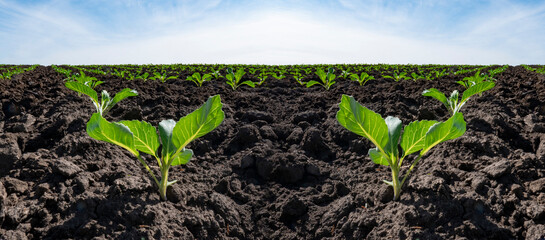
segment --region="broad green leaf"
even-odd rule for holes
[[[226,83],[234,89],[236,88],[234,83],[232,82],[228,82]]]
[[[108,142],[122,147],[124,148],[136,156],[139,156],[139,153],[135,147],[134,138],[132,133],[128,127],[122,124],[116,123],[110,123],[105,119],[98,113],[94,113],[91,118],[87,124],[87,132],[89,136],[97,140]]]
[[[237,83],[240,81],[245,74],[245,71],[241,68],[242,69],[238,69],[235,74],[235,78]]]
[[[336,75],[332,73],[329,73],[327,76],[327,80],[329,81],[333,81],[336,77]]]
[[[68,88],[72,90],[86,95],[90,97],[94,102],[98,103],[98,93],[93,89],[81,83],[73,81],[69,81],[71,82],[66,82],[65,85]]]
[[[369,149],[368,153],[372,161],[376,164],[387,166],[389,166],[390,165],[387,159],[378,149],[379,148],[372,148],[370,149]]]
[[[213,77],[209,74],[204,74],[202,77],[202,81],[207,81],[211,79]]]
[[[323,69],[318,69],[316,72],[316,74],[320,79],[323,83],[324,82],[326,81],[326,76],[327,78],[326,74]],[[308,85],[307,86],[308,88]]]
[[[225,76],[229,81],[234,81],[234,75],[230,73]]]
[[[427,132],[425,137],[423,150],[421,151],[420,155],[423,155],[429,151],[433,147],[440,143],[457,138],[461,136],[465,133],[466,129],[466,123],[461,112],[458,112],[453,116],[446,121],[434,124]]]
[[[384,119],[378,114],[364,107],[356,101],[353,97],[343,94],[336,117],[339,123],[344,127],[353,132],[370,140],[383,153],[388,141],[388,128]]]
[[[336,83],[335,81],[331,81],[327,83],[326,88],[327,90],[331,89],[329,88]]]
[[[421,121],[416,121],[412,122],[405,126],[402,138],[400,144],[404,152],[404,157],[420,150],[424,147],[424,141],[427,133],[431,126],[439,122],[436,121],[423,120]]]
[[[224,118],[224,113],[222,110],[222,104],[219,94],[211,97],[198,109],[180,119],[176,124],[173,130],[172,140],[178,152],[179,151],[196,138],[203,136],[220,125]]]
[[[321,84],[322,83],[312,80],[308,82],[307,81],[306,86],[307,88],[317,84]]]
[[[388,128],[388,141],[386,146],[384,150],[389,155],[390,159],[397,159],[398,155],[398,147],[400,136],[401,136],[402,122],[399,118],[390,116],[388,116],[385,120],[385,122]]]
[[[255,83],[251,81],[247,80],[249,81],[245,81],[240,84],[245,84],[253,88],[255,88]]]
[[[466,102],[469,98],[470,97],[476,94],[481,93],[494,87],[495,85],[495,83],[491,81],[485,81],[487,82],[482,82],[472,86],[463,92],[461,103],[462,103]]]
[[[168,120],[164,120],[159,123],[159,132],[160,138],[162,145],[162,158],[165,164],[166,164],[175,153],[177,149],[176,148],[172,141],[173,131],[176,124],[175,120],[169,119]]]
[[[157,157],[157,151],[160,144],[156,130],[151,124],[143,121],[133,120],[131,121],[121,121],[118,122],[126,126],[130,129],[133,134],[134,138],[135,148],[140,151]]]
[[[466,88],[468,88],[468,83],[464,81],[458,81],[455,83],[457,83],[465,87]]]
[[[423,96],[427,96],[432,97],[438,100],[446,106],[448,107],[449,105],[448,101],[446,97],[443,93],[438,90],[434,88],[432,88],[430,89],[424,90],[422,94]]]
[[[171,166],[175,166],[188,163],[190,160],[193,154],[193,151],[190,149],[184,149],[179,153],[178,153],[172,161],[171,164]]]
[[[139,93],[135,90],[129,89],[130,88],[126,88],[122,90],[115,95],[110,105],[110,109],[112,107],[120,101],[128,97],[135,96],[139,95],[137,94]]]
[[[356,74],[351,74],[350,77],[350,79],[354,81],[358,81],[359,82],[361,78]],[[363,79],[363,74],[362,77]]]

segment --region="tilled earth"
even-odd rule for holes
[[[225,120],[218,128],[190,145],[195,154],[187,165],[171,168],[170,180],[179,180],[168,192],[169,201],[161,201],[155,184],[141,164],[122,148],[90,138],[84,128],[94,109],[89,100],[64,87],[63,77],[50,68],[41,66],[32,71],[21,74],[9,81],[0,81],[0,238],[6,239],[418,239],[541,239],[545,232],[545,77],[518,67],[510,67],[497,77],[497,86],[480,96],[474,96],[462,110],[467,122],[467,131],[461,138],[438,145],[419,164],[403,188],[400,202],[392,202],[392,190],[381,180],[391,178],[389,168],[373,164],[367,156],[371,143],[339,126],[335,118],[342,93],[352,95],[365,106],[383,116],[397,116],[406,124],[412,121],[425,119],[446,120],[448,112],[436,99],[421,96],[422,90],[434,87],[446,93],[461,88],[452,77],[436,81],[370,81],[363,88],[351,81],[341,81],[327,91],[320,87],[304,88],[289,80],[270,80],[263,86],[254,89],[243,87],[236,92],[222,82],[207,82],[201,89],[186,81],[127,81],[111,78],[97,88],[114,93],[126,87],[136,89],[140,94],[118,104],[107,117],[112,121],[135,119],[148,121],[156,126],[163,119],[178,119],[197,108],[211,95],[220,94],[224,104]],[[146,158],[157,173],[153,158]]]

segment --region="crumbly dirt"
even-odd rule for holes
[[[122,148],[92,139],[85,133],[85,125],[94,110],[89,100],[64,87],[63,77],[49,67],[39,66],[35,70],[15,76],[11,81],[0,82],[0,238],[7,239],[544,239],[545,228],[545,77],[520,67],[510,67],[497,77],[497,86],[481,96],[473,97],[462,110],[467,122],[467,131],[461,138],[438,145],[419,163],[404,187],[400,201],[391,201],[393,192],[382,180],[391,178],[389,168],[372,164],[367,155],[370,143],[340,126],[335,118],[342,93],[352,95],[365,106],[383,116],[397,116],[406,124],[411,121],[425,119],[446,120],[448,112],[437,100],[421,96],[422,90],[434,87],[442,91],[463,90],[454,82],[463,76],[432,81],[370,81],[363,88],[351,81],[339,81],[329,92],[318,86],[307,89],[297,85],[293,80],[268,80],[263,86],[253,89],[244,86],[235,92],[223,82],[207,82],[200,89],[190,82],[180,80],[158,81],[126,81],[114,78],[102,78],[106,82],[98,87],[113,93],[127,87],[136,89],[140,95],[123,101],[106,116],[112,121],[132,119],[145,120],[156,126],[163,119],[178,119],[197,108],[211,95],[220,94],[224,104],[225,120],[218,128],[191,144],[195,157],[185,166],[172,167],[169,178],[179,180],[168,190],[169,201],[161,201],[155,184],[141,164]],[[145,158],[157,173],[153,158]]]

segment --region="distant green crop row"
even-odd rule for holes
[[[261,86],[269,79],[282,79],[293,80],[301,86],[308,87],[318,85],[328,90],[339,80],[349,80],[357,82],[361,87],[371,80],[392,80],[396,81],[407,80],[434,80],[448,78],[472,76],[476,73],[484,77],[491,78],[507,69],[508,65],[502,66],[495,65],[487,66],[459,65],[388,65],[384,64],[372,65],[350,65],[346,64],[326,65],[226,65],[222,64],[208,65],[189,65],[175,64],[173,65],[97,65],[75,66],[51,66],[58,72],[64,75],[67,79],[72,80],[84,76],[89,76],[111,78],[119,78],[127,80],[139,80],[143,81],[156,80],[163,82],[176,79],[190,81],[199,87],[209,81],[217,80],[224,81],[235,90],[242,85],[252,87]]]
[[[14,75],[26,72],[26,71],[30,71],[35,69],[38,65],[33,65],[29,67],[17,66],[10,66],[4,67],[0,66],[0,80],[5,79],[11,79]]]
[[[537,67],[531,67],[527,65],[522,65],[524,68],[530,71],[536,72],[541,74],[545,74],[545,66]]]

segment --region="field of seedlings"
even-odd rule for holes
[[[545,232],[545,66],[399,65],[303,65],[281,66],[255,65],[181,65],[170,65],[0,66],[0,239],[544,239]]]

